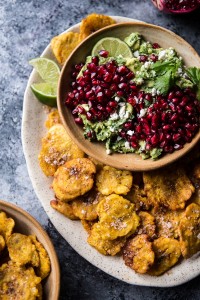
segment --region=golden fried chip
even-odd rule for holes
[[[51,266],[50,259],[47,252],[43,246],[38,240],[37,242],[36,236],[32,235],[28,237],[30,237],[32,241],[35,246],[39,256],[39,265],[36,270],[38,276],[42,279],[46,278],[49,274],[51,269]]]
[[[66,162],[63,166],[59,167],[55,174],[52,186],[57,198],[62,201],[69,201],[79,196],[83,195],[90,190],[93,186],[94,180],[93,178],[96,171],[95,166],[89,159],[85,158],[77,158]]]
[[[0,268],[0,299],[7,300],[30,300],[41,299],[41,278],[36,276],[33,267],[26,268],[22,266],[18,266],[12,263],[7,264],[3,264]]]
[[[12,218],[8,218],[5,212],[0,212],[0,235],[2,235],[6,242],[8,238],[9,238],[12,233],[13,229],[15,225],[15,223],[13,219]]]
[[[96,209],[98,204],[102,199],[103,196],[98,192],[97,191],[92,189],[92,190],[87,193],[87,194],[72,201],[71,203],[74,214],[74,215],[80,219],[84,219],[90,221],[97,219],[98,216],[97,213]]]
[[[155,261],[153,265],[147,273],[154,276],[158,276],[162,274],[168,270],[177,263],[181,255],[180,244],[177,240],[170,238],[161,237],[153,241],[153,250],[155,254]]]
[[[59,114],[57,109],[53,109],[48,115],[48,117],[45,123],[46,128],[49,129],[53,126],[57,124],[61,124],[61,122]]]
[[[151,203],[156,207],[160,206],[164,206],[172,210],[183,209],[187,200],[189,200],[195,190],[189,179],[186,174],[183,168],[173,167],[169,168],[165,168],[165,169],[148,172],[144,172],[143,176],[144,184],[144,188],[148,198]]]
[[[181,219],[184,213],[184,210],[177,210],[175,211],[163,209],[160,209],[156,210],[156,209],[152,211],[153,215],[154,215],[156,224],[158,238],[159,237],[178,238],[179,236],[179,231],[178,227]]]
[[[143,188],[138,185],[134,184],[133,184],[130,191],[126,196],[126,198],[135,204],[135,207],[136,211],[141,210],[149,210],[151,206],[148,199],[146,194]]]
[[[200,187],[196,189],[194,194],[192,196],[189,201],[189,203],[195,203],[199,205],[200,207]]]
[[[148,236],[149,238],[154,239],[156,236],[156,231],[155,218],[149,213],[144,211],[140,211],[138,214],[140,218],[140,225],[138,229],[138,234],[144,234]]]
[[[3,249],[4,249],[6,244],[5,243],[4,237],[1,235],[0,236],[0,254]]]
[[[80,27],[80,33],[83,39],[98,30],[105,27],[116,23],[116,21],[110,17],[108,16],[97,14],[94,13],[87,16],[87,17],[82,20]]]
[[[103,239],[102,236],[101,232],[99,229],[99,224],[97,223],[95,223],[92,227],[90,234],[87,240],[88,243],[102,254],[105,255],[109,255],[113,256],[120,252],[121,249],[124,245],[126,241],[126,238],[124,237],[120,237],[116,239],[112,240],[107,239]]]
[[[118,194],[122,194],[126,195],[130,190],[132,185],[132,179],[133,181],[132,175],[130,171],[123,170],[119,170],[109,166],[104,166],[103,169],[98,172],[96,178],[96,183],[97,187],[101,194],[105,195],[109,195],[113,193]]]
[[[64,64],[64,63],[68,57],[71,53],[82,40],[82,36],[78,33],[72,32],[67,32],[62,34],[61,34],[52,38],[51,43],[51,47],[52,51],[55,56],[57,60],[60,64]]]
[[[51,127],[48,132],[46,136],[42,140],[42,148],[39,155],[38,159],[39,159],[40,166],[42,170],[46,176],[53,176],[59,166],[63,165],[67,161],[72,160],[70,159],[80,158],[84,157],[84,152],[80,149],[76,145],[71,139],[68,135],[65,129],[62,124],[58,124]]]
[[[50,203],[51,207],[53,208],[68,218],[72,220],[76,220],[79,219],[74,213],[71,203],[67,203],[59,200],[51,200]]]
[[[13,233],[9,238],[7,244],[9,255],[12,261],[17,264],[20,265],[24,265],[29,263],[33,266],[39,267],[39,257],[35,246],[32,242],[31,238],[28,236],[18,233]]]
[[[182,254],[185,258],[191,257],[191,256],[199,251],[200,251],[200,206],[194,203],[191,203],[186,209],[184,217],[180,220],[179,229],[180,238],[180,242]]]
[[[98,204],[97,209],[97,213],[99,217],[99,223],[95,224],[98,228],[102,238],[103,239],[113,240],[123,236],[129,235],[135,232],[139,224],[139,218],[134,210],[134,206],[131,202],[116,194],[111,195],[106,197]]]
[[[97,222],[95,220],[93,221],[83,220],[82,218],[81,223],[83,227],[87,232],[89,234],[91,234],[91,232],[93,225]]]
[[[148,236],[144,234],[141,234],[128,241],[124,248],[123,249],[123,258],[125,262],[125,264],[137,272],[143,274],[147,272],[154,262],[155,255],[152,248],[152,243],[148,241]]]

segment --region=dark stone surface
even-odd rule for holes
[[[39,56],[52,37],[78,22],[86,15],[93,12],[130,17],[163,26],[175,32],[184,38],[200,53],[200,40],[199,36],[200,28],[200,11],[185,16],[166,15],[159,12],[153,7],[150,0],[127,0],[123,1],[111,0],[94,1],[90,0],[83,1],[79,0],[68,1],[40,0],[0,0],[0,194],[0,198],[18,204],[38,219],[51,237],[56,249],[61,265],[61,288],[60,299],[100,300],[104,299],[109,300],[140,300],[144,299],[161,300],[184,300],[188,299],[195,300],[200,299],[200,277],[193,280],[181,286],[172,288],[153,288],[132,286],[111,277],[93,266],[77,254],[57,232],[48,218],[35,194],[28,176],[21,143],[21,124],[23,96],[31,68],[27,63],[29,59]]]

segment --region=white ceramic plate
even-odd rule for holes
[[[50,207],[50,200],[54,199],[54,194],[51,188],[52,179],[45,176],[40,169],[38,162],[38,156],[41,146],[41,139],[46,132],[44,125],[47,115],[44,110],[41,103],[38,102],[33,95],[30,89],[30,85],[37,80],[37,75],[35,71],[33,71],[29,79],[25,93],[24,98],[22,125],[22,140],[24,153],[30,178],[34,189],[46,212],[52,222],[58,231],[77,252],[95,266],[114,277],[131,284],[146,286],[163,287],[167,287],[174,286],[185,283],[200,274],[200,255],[196,256],[182,262],[163,275],[158,277],[154,277],[147,275],[141,275],[136,273],[125,265],[122,259],[123,258],[104,256],[99,253],[87,243],[87,234],[79,221],[71,221]],[[49,44],[42,54],[43,56],[54,59]],[[135,20],[123,17],[114,17],[117,22],[135,21]],[[79,32],[79,24],[77,24],[66,31],[70,31]]]

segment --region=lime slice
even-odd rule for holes
[[[44,104],[49,106],[54,107],[56,106],[57,88],[57,85],[50,84],[46,83],[36,83],[31,85],[31,88],[34,94],[37,98],[38,100]]]
[[[128,45],[120,39],[112,37],[107,37],[98,41],[95,45],[92,50],[92,56],[97,56],[101,50],[105,50],[109,52],[109,56],[112,57],[116,57],[120,55],[127,58],[132,58],[133,56],[132,52]]]
[[[30,63],[36,70],[39,74],[42,79],[47,83],[52,84],[57,84],[60,74],[60,70],[57,64],[53,61],[49,59],[41,57],[37,58],[36,58],[29,61],[29,65]]]

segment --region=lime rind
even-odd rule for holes
[[[43,82],[41,83],[36,83],[31,85],[31,89],[34,94],[39,101],[44,104],[49,106],[54,107],[56,106],[57,90],[57,85],[48,84],[48,83]]]
[[[133,56],[132,52],[129,46],[123,41],[117,38],[110,37],[106,37],[98,41],[95,45],[92,50],[92,56],[97,56],[101,50],[105,50],[109,52],[109,56],[114,57],[120,56],[120,55],[126,58],[132,58]]]

